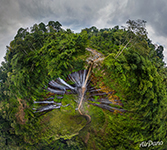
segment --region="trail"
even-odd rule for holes
[[[84,85],[82,87],[82,91],[79,105],[78,106],[78,110],[80,114],[87,117],[88,119],[87,124],[91,122],[91,117],[87,114],[83,114],[80,109],[83,101],[86,90],[86,87],[89,77],[91,71],[94,63],[100,61],[104,59],[102,54],[91,48],[86,48],[86,50],[91,52],[93,54],[93,58],[91,57],[90,57],[87,59],[89,64],[90,64],[90,67],[88,71]]]
[[[93,58],[90,57],[86,60],[90,61],[89,60],[93,62],[93,63],[104,60],[104,58],[103,54],[102,54],[98,52],[94,49],[90,48],[87,48],[85,49],[93,54]]]

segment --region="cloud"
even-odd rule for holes
[[[97,13],[96,13],[100,7],[104,7],[106,6],[108,1],[101,3],[103,1],[99,0],[93,0],[91,1],[87,0],[78,2],[77,0],[60,0],[62,1],[53,0],[49,1],[45,0],[35,1],[37,0],[30,0],[26,1],[22,0],[1,0],[0,11],[0,61],[2,61],[5,54],[6,48],[5,48],[15,36],[18,29],[22,27],[24,28],[31,27],[33,24],[42,22],[47,23],[51,20],[57,21],[57,20],[63,25],[68,28],[70,28],[73,30],[80,31],[82,27],[83,28],[87,26],[89,26],[98,19]]]
[[[36,23],[44,22],[46,25],[50,20],[59,21],[65,28],[69,28],[73,30],[78,32],[82,29],[88,27],[95,26],[99,28],[103,28],[108,27],[112,28],[116,25],[124,25],[128,19],[134,19],[132,20],[142,19],[147,21],[147,28],[149,32],[149,36],[154,43],[161,43],[166,49],[167,45],[165,41],[167,37],[167,29],[166,31],[167,21],[166,17],[167,15],[167,10],[166,8],[167,4],[167,0],[146,0],[148,1],[143,0],[137,1],[139,0],[103,0],[84,0],[80,1],[76,0],[63,0],[59,1],[55,0],[39,0],[41,1],[31,0],[26,1],[24,0],[1,0],[0,11],[0,57],[1,55],[0,61],[2,61],[2,57],[4,57],[6,48],[5,47],[14,37],[18,29],[21,27],[25,28],[33,26]],[[167,53],[165,48],[165,60],[167,57]]]

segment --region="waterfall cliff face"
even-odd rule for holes
[[[78,110],[81,115],[84,115],[88,117],[89,121],[91,120],[91,117],[82,112],[81,110],[83,102],[88,101],[88,103],[94,106],[101,107],[99,108],[110,110],[108,111],[114,112],[115,110],[119,112],[125,112],[125,110],[114,107],[111,107],[110,104],[118,105],[123,106],[121,102],[116,103],[115,101],[120,101],[120,100],[116,98],[113,103],[109,98],[113,93],[113,91],[106,90],[108,91],[106,92],[101,88],[97,88],[93,86],[93,84],[90,85],[91,82],[94,82],[90,78],[94,64],[104,59],[103,55],[90,48],[86,48],[86,50],[91,52],[94,55],[87,58],[87,60],[89,65],[87,69],[74,72],[68,75],[68,79],[73,83],[69,84],[65,81],[59,77],[55,81],[53,80],[48,83],[48,86],[46,90],[57,95],[57,99],[63,99],[63,96],[66,95],[73,94],[78,96],[75,100],[76,103],[77,101],[78,106],[79,107],[75,109]],[[52,98],[48,98],[43,101],[34,101],[34,104],[45,104],[45,106],[35,109],[34,107],[35,113],[40,112],[47,111],[60,108],[69,106],[69,104],[63,106],[61,102],[58,102],[60,103],[55,102],[53,96]],[[88,97],[86,97],[87,92],[88,93]],[[95,98],[99,96],[99,99]],[[99,102],[97,103],[91,103],[93,102]]]
[[[50,92],[55,94],[56,95],[62,95],[58,97],[63,98],[64,93],[65,94],[68,94],[68,91],[71,90],[71,94],[76,94],[78,95],[78,99],[76,99],[76,101],[78,104],[82,101],[84,101],[80,99],[83,99],[85,94],[87,90],[87,87],[88,83],[85,83],[87,75],[87,70],[79,70],[81,71],[71,73],[68,77],[74,84],[72,85],[69,84],[62,79],[61,78],[57,78],[54,82],[54,80],[50,81],[48,85],[49,85],[47,89],[46,90]],[[56,109],[62,107],[66,107],[61,105],[63,104],[59,103],[57,103],[52,100],[53,101],[48,101],[51,99],[49,98],[44,101],[34,101],[34,104],[47,104],[49,105],[40,108],[36,110],[36,112],[40,112],[48,110]],[[87,82],[89,81],[88,79]]]

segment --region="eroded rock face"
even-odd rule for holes
[[[17,121],[21,124],[25,124],[26,122],[24,109],[27,107],[26,102],[23,102],[25,101],[19,98],[17,98],[20,106],[19,105],[19,110],[15,115],[17,119]]]

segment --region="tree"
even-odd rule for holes
[[[161,46],[157,46],[159,47],[156,49],[157,56],[161,59],[163,60],[164,56],[163,55],[163,49],[164,51],[163,46],[159,45]]]
[[[45,25],[42,21],[39,25],[40,30],[44,31],[42,32],[47,32],[47,30]]]
[[[48,25],[46,25],[50,27],[50,31],[51,33],[52,29],[58,31],[62,30],[61,29],[61,25],[62,26],[58,21],[54,22],[55,21],[49,21]]]

